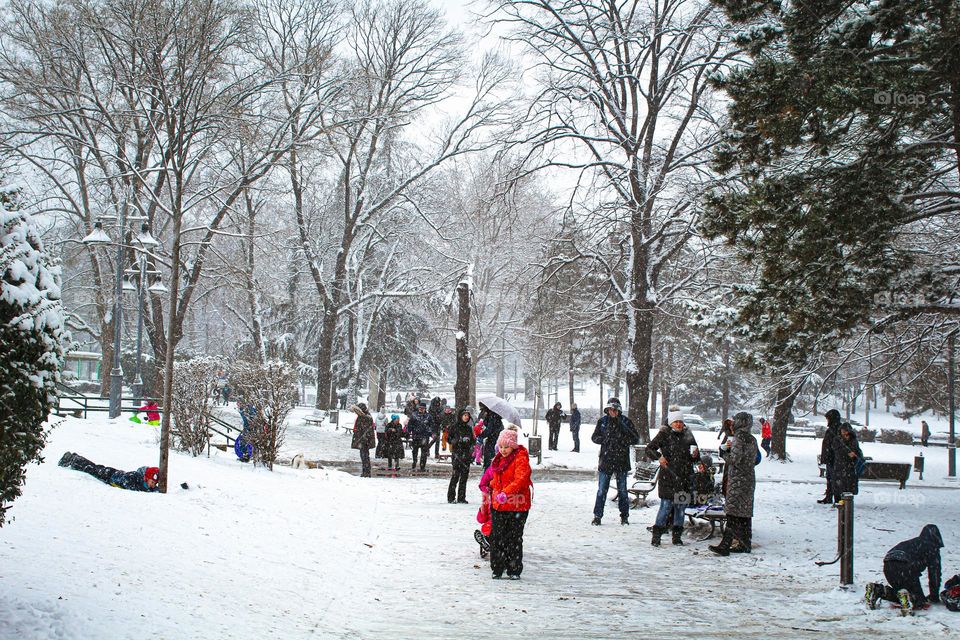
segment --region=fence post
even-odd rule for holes
[[[839,536],[838,543],[840,547],[840,580],[841,586],[853,585],[854,580],[853,576],[854,570],[854,497],[852,493],[844,493],[838,506]]]

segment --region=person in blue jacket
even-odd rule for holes
[[[416,471],[417,465],[418,453],[420,457],[420,471],[424,471],[429,451],[433,436],[433,422],[432,417],[426,412],[426,405],[418,404],[416,412],[410,418],[407,426],[411,443],[413,461],[412,470]]]
[[[76,453],[66,452],[59,461],[59,466],[81,471],[88,474],[109,485],[128,490],[150,492],[156,492],[159,475],[159,468],[142,466],[135,471],[128,472],[105,466],[96,464]]]

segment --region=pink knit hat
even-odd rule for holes
[[[505,446],[514,447],[514,448],[518,446],[518,427],[515,425],[507,423],[499,436],[497,442],[497,447],[498,449]]]

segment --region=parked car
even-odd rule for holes
[[[707,424],[700,415],[685,413],[684,416],[684,422],[687,427],[693,430],[707,430]]]

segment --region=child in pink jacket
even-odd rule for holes
[[[482,501],[476,517],[479,524],[481,524],[481,528],[475,531],[474,536],[480,547],[480,552],[481,558],[486,558],[490,549],[489,537],[492,527],[491,504],[491,492],[490,483],[493,477],[493,470],[492,466],[486,469],[481,479],[479,486],[482,493]]]

